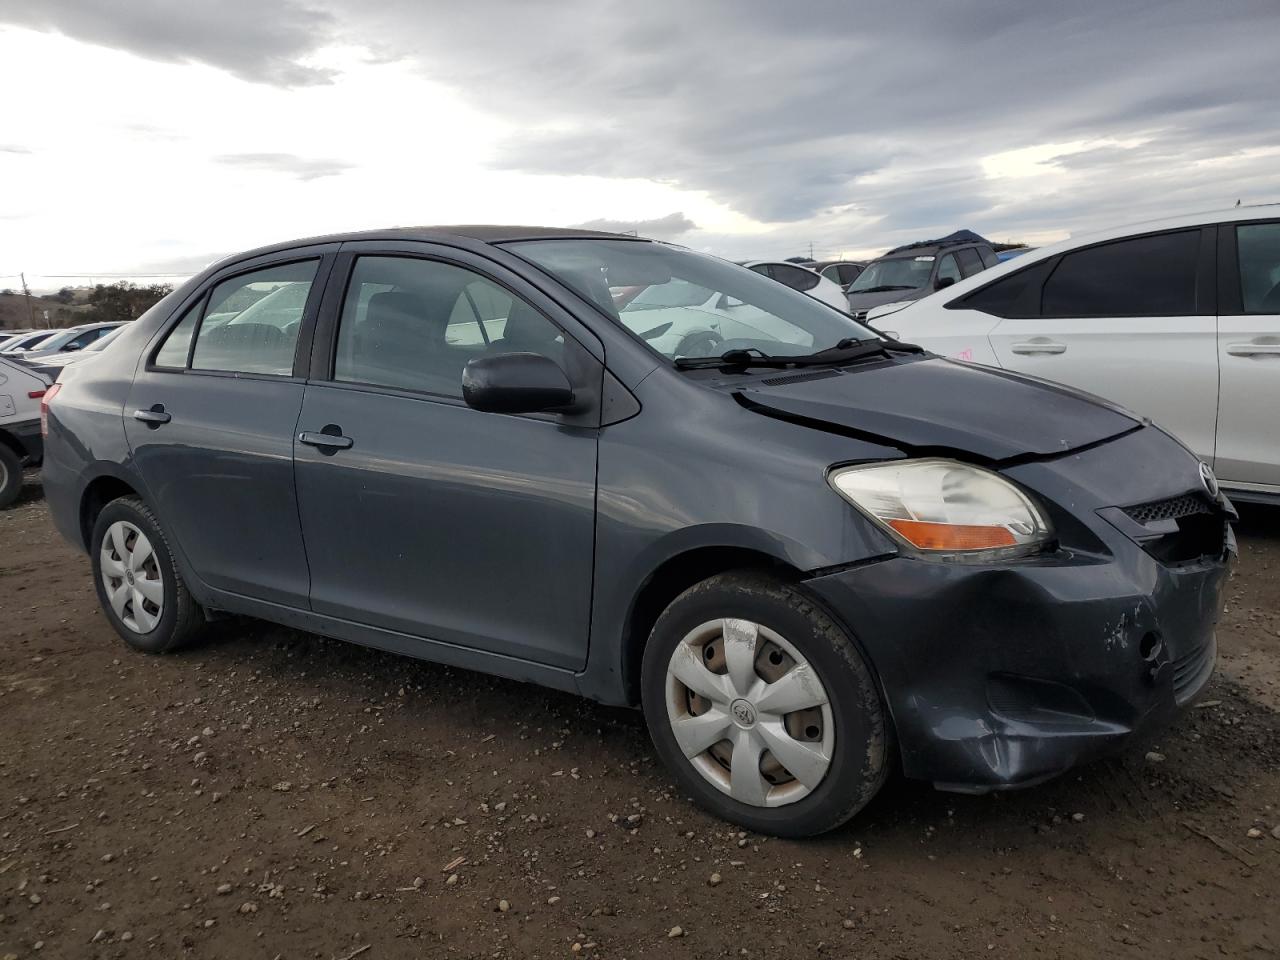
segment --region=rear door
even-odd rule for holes
[[[399,633],[571,669],[585,664],[592,588],[598,400],[603,368],[600,345],[575,320],[513,273],[475,254],[432,244],[347,243],[326,298],[299,427],[296,461],[299,504],[312,580],[311,605],[316,612]],[[562,365],[584,406],[573,414],[506,415],[476,411],[462,401],[461,374],[468,360],[491,353],[540,352]]]
[[[1073,386],[1121,404],[1170,430],[1207,462],[1213,461],[1218,399],[1218,370],[1216,350],[1216,286],[1214,228],[1195,227],[1112,241],[1070,251],[1039,269],[1048,271],[1026,316],[1001,320],[989,337],[1000,366]]]
[[[306,608],[310,585],[294,487],[293,438],[302,404],[304,377],[295,375],[295,361],[305,369],[310,324],[336,244],[256,260],[224,271],[187,304],[150,347],[135,379],[125,411],[125,429],[132,453],[162,523],[171,530],[195,572],[212,587],[251,598]],[[292,306],[274,310],[283,301]]]
[[[1219,232],[1221,258],[1218,339],[1221,386],[1215,469],[1221,480],[1246,487],[1280,493],[1280,432],[1275,414],[1280,410],[1280,220],[1221,225]]]

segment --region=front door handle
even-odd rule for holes
[[[135,419],[153,428],[169,423],[172,418],[170,413],[166,412],[162,404],[154,404],[150,409],[136,409],[133,415]]]
[[[301,432],[298,436],[298,442],[321,449],[322,453],[348,449],[353,446],[353,439],[336,432],[327,432],[329,428],[320,432]]]
[[[1058,355],[1064,353],[1067,348],[1066,344],[1046,339],[1036,339],[1012,344],[1011,349],[1014,354],[1023,355]]]
[[[1226,349],[1228,355],[1240,357],[1248,357],[1270,355],[1280,355],[1280,342],[1244,342],[1227,344]]]

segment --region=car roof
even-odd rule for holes
[[[233,254],[217,261],[209,268],[304,246],[320,244],[378,240],[408,240],[430,242],[444,242],[462,240],[491,244],[528,240],[557,239],[605,239],[641,242],[652,242],[648,238],[586,229],[511,225],[425,225],[395,227],[338,233],[301,238],[266,245]]]
[[[1185,227],[1194,227],[1222,222],[1280,219],[1280,203],[1245,206],[1183,214],[1091,231],[1031,250],[964,279],[918,302],[930,301],[935,297],[949,302],[977,288],[1009,274],[1068,251],[1098,243]]]

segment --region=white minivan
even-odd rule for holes
[[[1005,368],[1070,385],[1127,406],[1172,432],[1213,468],[1223,486],[1237,499],[1280,502],[1280,263],[1280,204],[1182,216],[1094,233],[1035,250],[909,305],[889,304],[870,312],[867,322],[945,356]]]

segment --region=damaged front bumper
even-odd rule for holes
[[[810,579],[805,586],[849,627],[878,674],[895,729],[905,774],[954,791],[983,792],[1037,784],[1161,727],[1198,695],[1211,675],[1216,654],[1214,629],[1234,541],[1229,524],[1235,513],[1224,499],[1206,505],[1218,532],[1216,548],[1191,558],[1168,559],[1168,545],[1143,542],[1100,502],[1078,510],[1089,497],[1063,473],[1088,466],[1075,457],[1067,466],[1027,468],[1041,491],[1056,484],[1072,496],[1074,524],[1064,515],[1063,543],[1053,552],[1019,561],[981,564],[949,563],[899,556]]]

